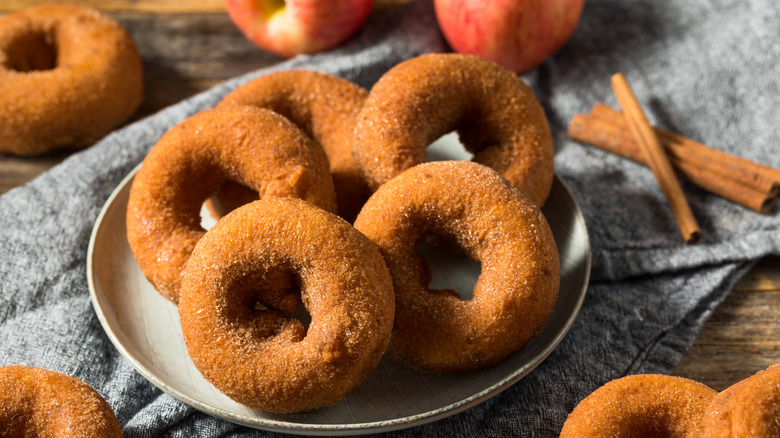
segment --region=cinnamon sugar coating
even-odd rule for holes
[[[338,214],[348,221],[353,221],[369,194],[368,188],[359,173],[352,154],[354,139],[354,128],[358,114],[368,94],[366,90],[351,82],[323,72],[300,70],[289,70],[263,75],[239,87],[223,98],[218,107],[230,105],[251,105],[269,109],[288,118],[322,147],[328,160],[338,203]],[[220,216],[245,202],[246,197],[232,192],[242,190],[230,184],[225,186],[213,200],[215,209]]]
[[[547,320],[557,299],[560,271],[557,248],[551,231],[542,213],[524,193],[492,169],[477,163],[458,161],[440,161],[420,164],[405,171],[379,188],[366,203],[354,225],[378,246],[392,275],[396,298],[396,314],[393,335],[387,351],[391,356],[412,367],[439,372],[464,372],[484,369],[498,363],[519,350],[538,333]],[[452,242],[482,266],[471,300],[464,300],[454,291],[430,290],[431,268],[414,247],[425,240]]]
[[[331,211],[336,209],[335,195],[325,156],[320,148],[287,119],[271,111],[249,106],[237,106],[203,111],[188,118],[163,135],[147,155],[131,186],[127,214],[127,234],[130,247],[141,270],[158,291],[173,302],[178,300],[181,271],[196,243],[205,232],[201,226],[199,213],[202,205],[226,180],[233,180],[253,189],[263,197],[274,196],[300,198]]]
[[[528,193],[535,203],[541,207],[549,193],[553,178],[553,142],[544,110],[530,89],[519,76],[476,55],[450,54],[423,55],[398,64],[381,77],[371,90],[368,98],[358,117],[354,155],[359,168],[370,187],[374,190],[404,170],[427,160],[426,147],[443,135],[455,130],[466,149],[475,154],[474,161],[487,165]]]
[[[250,407],[272,412],[299,412],[327,406],[344,398],[376,367],[385,350],[392,330],[394,299],[390,275],[376,247],[343,219],[296,199],[266,198],[240,207],[224,217],[197,243],[183,275],[179,311],[186,346],[194,364],[213,385],[231,398]],[[298,290],[311,319],[308,326],[289,314],[291,309],[277,309],[267,300],[283,295],[286,288]],[[285,272],[292,280],[285,280]]]
[[[63,148],[82,147],[93,143],[131,116],[141,101],[143,92],[142,64],[136,47],[129,34],[115,21],[93,9],[74,5],[44,5],[0,16],[0,152],[31,156]]]
[[[701,383],[685,378],[653,374],[627,376],[607,383],[582,400],[569,415],[559,437],[596,438],[635,438],[650,437],[693,438],[702,436],[700,426],[702,414],[718,392]]]
[[[77,379],[57,372],[26,366],[11,365],[0,367],[0,435],[12,437],[32,437],[37,436],[79,438],[122,438],[122,430],[113,412],[105,399],[87,384]]]
[[[718,394],[707,409],[703,418],[703,429],[706,437],[716,438],[739,437],[767,438],[780,436],[780,365],[775,365],[759,372],[748,378],[736,383]]]

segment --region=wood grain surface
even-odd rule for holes
[[[151,14],[191,13],[214,12],[221,13],[226,11],[225,0],[99,0],[61,0],[57,1],[49,0],[1,0],[0,5],[0,12],[20,10],[28,7],[51,3],[68,4],[76,4],[93,7],[107,13],[132,11]]]
[[[82,0],[65,2],[91,5],[109,14],[126,27],[135,40],[144,62],[145,84],[145,98],[133,120],[144,117],[225,80],[246,72],[272,65],[283,60],[257,48],[247,41],[234,26],[225,12],[224,0]],[[780,306],[775,305],[780,301],[780,258],[769,258],[760,262],[743,278],[706,323],[694,345],[674,372],[675,375],[692,378],[720,390],[780,360]],[[69,156],[67,151],[34,158],[22,158],[0,154],[0,194],[25,183]],[[47,1],[43,0],[0,0],[0,14]],[[376,13],[408,0],[379,0]]]
[[[780,257],[768,257],[760,262],[743,277],[706,322],[696,341],[672,374],[694,379],[708,385],[717,390],[722,390],[734,383],[776,363],[780,363],[780,279]]]

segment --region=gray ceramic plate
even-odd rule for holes
[[[247,408],[224,396],[202,377],[189,360],[183,340],[176,307],[157,293],[140,271],[128,246],[125,228],[125,216],[129,190],[134,172],[124,179],[108,200],[95,224],[88,249],[87,270],[92,303],[103,328],[115,346],[139,373],[168,394],[201,411],[226,420],[260,429],[310,435],[337,435],[382,432],[410,427],[447,417],[484,401],[517,382],[543,361],[560,342],[573,323],[584,298],[590,271],[590,246],[582,214],[567,188],[557,177],[544,210],[555,236],[561,259],[561,284],[558,301],[551,317],[538,337],[532,340],[524,349],[496,367],[483,372],[460,375],[440,375],[416,371],[385,358],[374,372],[346,399],[332,406],[301,414],[286,415],[272,414]],[[473,262],[455,257],[431,260],[434,271],[434,287],[461,290],[473,286],[480,269]]]

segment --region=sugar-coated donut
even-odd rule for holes
[[[77,379],[60,373],[39,368],[15,365],[0,367],[0,435],[4,437],[35,437],[102,438],[122,438],[122,430],[112,410],[103,397],[87,384]]]
[[[327,406],[344,398],[375,368],[384,352],[392,330],[394,306],[392,280],[379,252],[371,242],[340,217],[296,199],[266,198],[238,208],[219,220],[197,244],[183,274],[179,311],[186,347],[196,368],[218,389],[233,399],[250,407],[272,412],[299,412]],[[292,285],[299,290],[312,321],[306,328],[300,320],[286,316],[287,311],[269,306],[265,296],[278,297],[280,288],[290,287],[290,282],[278,282],[285,272],[294,278]]]
[[[344,79],[322,72],[299,70],[287,70],[263,75],[239,87],[223,98],[218,107],[229,105],[253,105],[272,110],[288,118],[322,146],[328,159],[338,202],[338,214],[352,222],[369,195],[368,188],[359,173],[352,154],[354,139],[354,128],[358,113],[368,94],[365,89]],[[238,206],[233,203],[243,201],[243,197],[233,192],[213,198],[215,208],[220,215]],[[223,192],[239,190],[230,184]]]
[[[127,214],[127,236],[130,247],[141,270],[160,293],[174,302],[178,300],[181,271],[195,244],[204,233],[199,213],[203,202],[211,196],[225,180],[232,180],[254,189],[261,197],[276,196],[300,198],[334,212],[336,208],[335,194],[326,159],[321,148],[287,119],[271,111],[250,106],[235,106],[202,111],[188,118],[163,135],[148,154],[135,177],[130,190]]]
[[[560,438],[630,438],[653,437],[692,438],[700,436],[702,415],[709,404],[718,392],[701,383],[686,378],[654,374],[643,374],[623,377],[609,382],[596,390],[580,402],[569,415],[560,434]]]
[[[466,149],[474,154],[474,160],[493,168],[527,193],[536,204],[541,206],[548,195],[553,179],[553,142],[544,110],[530,89],[519,76],[476,55],[450,54],[426,54],[403,62],[386,72],[373,87],[358,117],[354,154],[359,168],[370,187],[374,190],[404,170],[427,160],[426,147],[445,134],[455,130]]]
[[[143,92],[142,65],[137,49],[130,35],[115,21],[93,9],[72,5],[44,5],[0,16],[0,152],[31,156],[63,148],[88,146],[93,143],[131,116],[141,101]]]
[[[483,369],[498,363],[519,350],[540,331],[550,314],[557,299],[560,269],[557,248],[551,231],[541,211],[523,192],[493,170],[478,163],[462,161],[426,162],[408,169],[379,188],[368,200],[355,221],[355,227],[378,246],[392,275],[396,299],[396,318],[388,353],[401,362],[416,368],[439,372],[465,372]],[[469,257],[481,263],[482,270],[473,291],[473,298],[466,302],[455,291],[427,289],[432,279],[431,269],[415,248],[418,243],[436,239],[461,247]]]
[[[739,382],[720,392],[712,401],[705,412],[703,419],[703,434],[708,438],[745,437],[760,438],[780,437],[780,365],[773,365],[767,369],[760,371],[752,376]]]

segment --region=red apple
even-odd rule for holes
[[[585,0],[434,0],[437,19],[446,39],[454,51],[462,53],[479,55],[497,63],[513,71],[521,73],[535,69],[547,58],[558,51],[568,41],[580,18]]]
[[[258,47],[283,57],[288,57],[304,53],[314,53],[335,47],[350,38],[365,22],[374,4],[373,0],[225,0],[229,16],[244,35]]]

